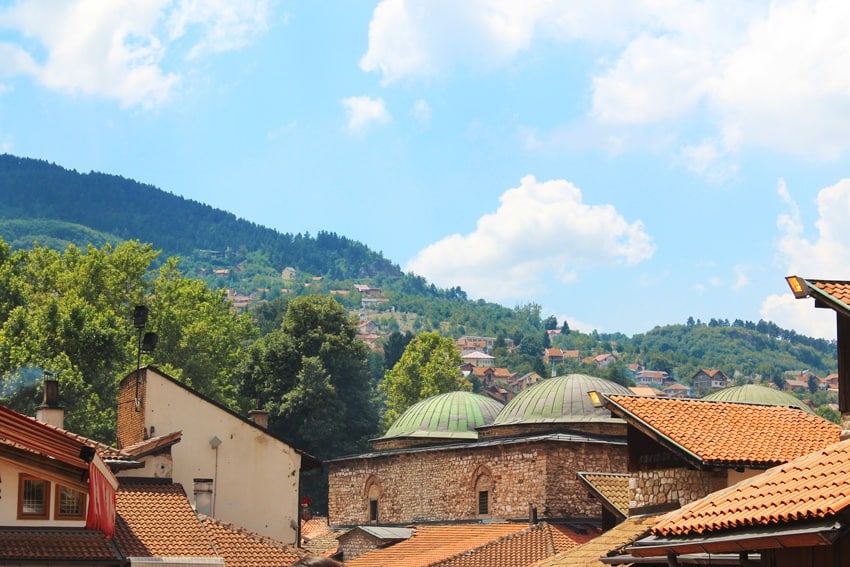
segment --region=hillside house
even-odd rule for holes
[[[381,287],[374,287],[370,285],[364,284],[355,284],[353,289],[365,297],[377,297],[381,295],[382,291]]]
[[[676,398],[690,398],[694,397],[692,388],[677,382],[671,382],[664,386],[662,391],[667,397]]]
[[[464,364],[470,364],[474,367],[491,367],[495,366],[495,357],[493,356],[477,350],[465,351],[461,353],[460,358]]]
[[[285,267],[281,273],[281,279],[284,281],[291,281],[296,280],[297,272],[294,268],[290,267]]]
[[[303,461],[313,465],[315,460],[266,432],[267,416],[266,412],[254,412],[255,421],[241,416],[175,380],[156,368],[149,366],[127,375],[119,384],[118,405],[118,448],[130,447],[157,435],[182,431],[182,440],[172,448],[173,469],[171,475],[175,482],[193,489],[190,498],[194,506],[212,516],[293,545],[297,540],[299,513],[299,479]],[[164,472],[154,469],[151,474],[155,477],[163,476]],[[208,509],[200,505],[200,496],[210,505]],[[151,456],[140,459],[146,463],[155,457]],[[195,490],[196,481],[202,485],[199,491]]]
[[[637,385],[655,387],[661,388],[669,378],[668,373],[664,371],[650,370],[644,370],[637,372],[634,376],[634,380]]]
[[[701,369],[693,375],[691,382],[694,389],[703,389],[718,390],[726,388],[733,384],[727,375],[718,369]]]

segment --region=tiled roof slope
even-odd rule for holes
[[[109,540],[100,531],[68,528],[16,528],[6,527],[0,529],[0,563],[5,564],[30,563],[34,561],[46,562],[106,562],[113,561],[117,563],[120,559],[118,552]]]
[[[629,481],[630,475],[617,473],[579,472],[578,476],[611,505],[625,517],[629,516]]]
[[[213,544],[216,551],[225,561],[226,567],[288,567],[302,558],[305,554],[284,543],[251,531],[208,517],[202,517],[201,521],[206,532]]]
[[[413,537],[386,548],[373,550],[349,561],[345,561],[346,567],[421,567],[450,558],[462,552],[519,532],[528,528],[527,524],[503,522],[505,523],[440,525],[416,527]]]
[[[738,466],[768,467],[784,463],[837,442],[840,434],[840,426],[796,408],[668,398],[652,398],[632,396],[607,395],[612,412],[639,428],[648,428],[697,457],[703,464],[729,467]]]
[[[806,281],[811,285],[819,289],[845,305],[850,306],[850,282],[846,281],[824,280],[815,280],[807,279]]]
[[[636,516],[628,519],[609,530],[576,548],[540,562],[534,567],[602,567],[607,564],[600,561],[600,557],[604,557],[611,551],[629,544],[648,530],[657,520],[660,516]]]
[[[117,511],[115,541],[123,555],[127,557],[175,556],[216,557],[210,541],[199,520],[191,507],[181,484],[135,483],[120,484],[116,494],[116,507]]]
[[[590,540],[593,536],[579,533],[568,527],[544,522],[527,528],[515,534],[502,537],[497,540],[459,554],[445,560],[432,563],[427,567],[525,567],[556,554],[577,548],[581,544]]]
[[[652,534],[662,536],[699,534],[743,527],[776,526],[794,522],[829,518],[842,512],[850,506],[850,441],[844,441],[772,469],[694,502],[664,518],[652,528]]]

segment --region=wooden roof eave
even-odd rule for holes
[[[602,395],[605,401],[605,406],[614,414],[626,421],[628,425],[633,427],[639,431],[675,454],[682,458],[685,462],[698,470],[703,470],[714,467],[708,466],[702,458],[662,433],[634,414],[612,401],[606,396]]]

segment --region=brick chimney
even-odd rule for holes
[[[59,390],[58,381],[52,373],[45,372],[43,380],[43,403],[36,408],[36,419],[54,426],[58,428],[64,428],[64,408],[59,405]]]
[[[249,415],[253,422],[264,429],[268,429],[269,416],[269,412],[265,410],[259,409],[249,410]]]

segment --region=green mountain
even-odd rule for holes
[[[568,332],[551,336],[544,331],[558,325],[552,316],[543,321],[539,306],[532,303],[511,309],[491,302],[469,300],[461,288],[440,289],[415,274],[404,274],[399,267],[362,244],[331,232],[319,232],[316,236],[278,232],[205,205],[120,176],[97,173],[79,173],[44,161],[0,154],[0,236],[15,248],[28,248],[34,243],[63,250],[68,244],[100,246],[128,239],[150,242],[166,256],[180,256],[182,270],[205,280],[212,287],[223,287],[264,300],[255,311],[262,331],[273,329],[285,298],[304,293],[332,293],[351,310],[360,309],[363,297],[356,284],[380,287],[382,301],[371,306],[368,316],[380,325],[381,332],[438,330],[449,336],[480,335],[512,339],[516,349],[500,349],[497,363],[518,371],[545,371],[539,358],[543,348],[550,345],[579,350],[582,357],[616,351],[621,366],[635,362],[651,369],[666,370],[683,381],[700,368],[719,368],[731,376],[771,378],[786,371],[808,369],[821,375],[836,371],[836,342],[809,338],[767,322],[718,321],[672,324],[630,337],[617,333],[608,334]],[[282,281],[281,270],[292,266],[298,275],[294,281]],[[575,369],[595,373],[591,366]]]

